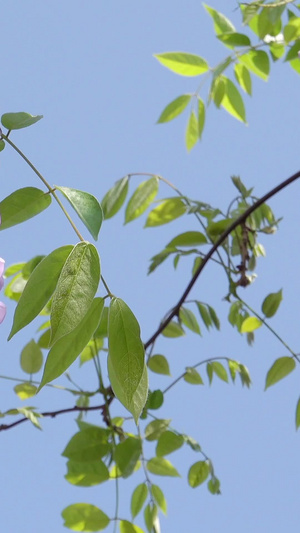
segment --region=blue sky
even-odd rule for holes
[[[210,106],[202,142],[188,155],[183,145],[187,113],[166,126],[155,123],[164,106],[178,95],[196,90],[198,79],[179,77],[163,68],[153,57],[154,53],[179,50],[202,55],[213,66],[225,57],[227,51],[214,37],[211,21],[200,3],[190,0],[185,1],[106,3],[95,1],[37,2],[16,0],[3,6],[1,16],[2,61],[1,66],[1,112],[20,111],[44,115],[44,119],[31,128],[15,132],[11,137],[52,184],[84,189],[101,199],[115,181],[130,172],[150,172],[162,175],[191,197],[225,209],[235,193],[229,176],[237,175],[260,196],[299,169],[297,132],[299,77],[287,64],[272,65],[269,83],[253,78],[253,97],[245,97],[248,127]],[[213,265],[204,272],[191,296],[207,301],[217,309],[222,321],[221,333],[204,333],[202,339],[191,333],[179,340],[160,340],[155,349],[168,357],[174,379],[188,366],[207,358],[225,356],[240,360],[249,368],[253,382],[251,390],[215,381],[212,386],[194,387],[182,382],[167,394],[159,416],[171,418],[173,427],[194,437],[212,459],[221,484],[222,496],[212,496],[204,486],[191,490],[185,477],[189,466],[201,457],[185,449],[169,457],[183,478],[153,480],[164,489],[168,504],[168,518],[161,517],[162,531],[257,532],[298,531],[299,499],[299,434],[295,432],[294,415],[299,393],[298,370],[267,392],[263,391],[266,372],[276,358],[288,354],[268,331],[258,330],[252,349],[227,323],[226,279]],[[4,531],[41,531],[45,533],[66,531],[59,513],[68,505],[81,501],[95,504],[110,516],[114,514],[114,485],[86,489],[75,488],[64,481],[65,459],[59,456],[76,429],[73,415],[43,420],[43,431],[39,432],[28,423],[1,433],[2,479],[1,523]],[[124,211],[104,224],[97,245],[101,257],[103,273],[112,291],[127,302],[140,321],[144,341],[150,336],[167,310],[178,300],[190,276],[191,264],[181,262],[176,273],[168,263],[147,278],[148,260],[179,232],[198,228],[188,218],[158,229],[143,229],[144,218],[123,227]],[[295,184],[270,201],[275,214],[284,218],[277,235],[263,239],[268,257],[259,261],[257,282],[242,295],[258,310],[266,295],[283,287],[284,298],[280,310],[270,323],[294,350],[298,349],[298,282],[299,262],[298,247],[299,185]],[[48,253],[62,245],[75,242],[73,233],[55,205],[38,217],[1,233],[0,255],[10,264]],[[1,345],[0,372],[2,376],[26,377],[18,366],[21,349],[36,334],[37,322],[7,344],[6,339],[11,326],[15,306],[9,302],[7,317],[0,330]],[[34,175],[7,146],[1,154],[1,199],[22,186],[39,186]],[[73,406],[75,400],[65,393],[44,389],[30,404],[47,411]],[[12,390],[12,381],[1,379],[1,411],[20,406],[21,402]],[[129,518],[128,505],[132,489],[143,480],[140,472],[132,480],[121,483],[121,517]],[[96,385],[92,367],[86,365],[79,374],[77,362],[71,373],[90,390]],[[215,0],[211,5],[227,14],[239,26],[239,17],[235,2]],[[152,388],[166,387],[168,382],[152,374]],[[162,186],[159,197],[170,196],[170,191]],[[100,425],[99,415],[92,415],[88,419]],[[143,526],[140,516],[135,522]],[[155,452],[149,447],[149,457]]]

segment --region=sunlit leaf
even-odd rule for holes
[[[166,431],[171,421],[170,419],[156,419],[148,424],[145,429],[145,436],[146,440],[151,441],[157,440],[160,436],[162,433]]]
[[[157,177],[153,177],[148,180],[141,183],[136,190],[130,199],[127,205],[125,213],[125,224],[135,219],[143,214],[155,198],[158,192],[159,185],[159,181]]]
[[[167,455],[181,448],[184,443],[184,439],[182,436],[175,433],[171,431],[164,431],[160,436],[157,443],[156,450],[156,455],[159,457]]]
[[[276,360],[268,372],[266,378],[265,390],[272,385],[273,385],[285,377],[289,374],[295,369],[296,365],[295,360],[291,357],[285,356]]]
[[[158,354],[151,356],[148,362],[148,367],[151,371],[160,374],[167,375],[171,376],[170,371],[169,364],[165,356]]]
[[[186,372],[184,375],[184,380],[188,383],[194,385],[202,385],[204,384],[202,379],[200,375],[196,369],[192,367],[186,367]]]
[[[245,54],[244,54],[239,57],[240,62],[244,64],[249,70],[259,77],[265,81],[267,81],[269,76],[270,68],[270,62],[268,54],[264,51],[260,50],[251,50]]]
[[[195,333],[201,335],[200,327],[194,314],[191,310],[185,307],[181,307],[179,313],[179,317],[181,322],[188,328]]]
[[[97,507],[91,504],[83,503],[79,503],[68,506],[62,512],[62,516],[64,520],[64,526],[75,531],[83,531],[94,532],[99,531],[105,529],[108,525],[110,521],[109,517],[102,511]]]
[[[246,117],[244,104],[240,93],[234,84],[229,78],[225,78],[226,81],[225,86],[225,93],[221,103],[222,107],[229,113],[236,118],[241,121],[246,122]]]
[[[242,33],[233,32],[229,31],[229,32],[218,34],[217,38],[224,44],[230,48],[248,46],[252,45],[251,44],[251,42],[248,36]]]
[[[32,383],[26,382],[15,385],[14,390],[15,392],[21,400],[25,400],[32,397],[36,395],[37,390],[37,386],[33,385]]]
[[[170,222],[183,215],[186,211],[186,206],[182,199],[178,197],[174,197],[163,201],[149,213],[148,217],[146,221],[145,227],[153,227],[165,224]]]
[[[109,451],[111,447],[108,441],[109,436],[109,432],[103,428],[91,425],[80,431],[73,436],[63,451],[62,455],[73,461],[81,463],[92,463],[105,456]]]
[[[138,515],[142,508],[146,500],[148,493],[148,488],[146,483],[142,483],[136,487],[132,495],[131,500],[131,514],[133,518]]]
[[[167,248],[177,247],[181,248],[182,247],[189,247],[207,244],[207,240],[206,236],[202,233],[197,231],[187,231],[189,232],[185,232],[178,235],[174,238],[168,243]]]
[[[115,215],[121,208],[125,201],[128,191],[128,175],[116,182],[114,186],[107,192],[102,201],[101,204],[105,220],[108,219]]]
[[[180,52],[168,52],[166,53],[154,54],[154,57],[164,66],[170,70],[180,75],[187,76],[197,76],[207,71],[209,67],[206,61],[200,56],[188,53]]]
[[[130,522],[126,520],[120,520],[119,523],[120,533],[144,533],[144,532],[139,526],[135,525]]]
[[[159,507],[166,516],[167,513],[167,503],[163,492],[160,488],[160,487],[154,484],[151,484],[151,492],[154,499]]]
[[[114,451],[114,459],[117,466],[123,478],[129,477],[133,472],[140,457],[142,450],[141,442],[139,438],[132,437],[128,437],[117,445]]]
[[[98,236],[101,226],[103,218],[103,214],[101,206],[98,201],[94,196],[89,193],[79,190],[66,187],[55,186],[67,199],[82,221],[95,240],[97,240]]]
[[[179,323],[175,321],[171,321],[162,331],[162,335],[169,338],[175,338],[186,335],[183,329]]]
[[[209,475],[211,470],[210,463],[207,461],[201,461],[194,463],[190,468],[188,474],[188,481],[189,485],[193,488],[197,487],[205,481]]]
[[[199,133],[197,117],[194,111],[192,111],[189,117],[186,129],[185,139],[186,143],[186,147],[189,152],[193,147],[194,147],[197,142],[198,138],[198,131]]]
[[[205,105],[202,99],[199,96],[197,97],[198,101],[198,135],[199,139],[201,139],[205,123]]]
[[[191,99],[191,95],[187,94],[185,94],[178,97],[171,102],[165,107],[160,116],[157,122],[160,123],[164,123],[172,120],[182,113],[187,106]]]
[[[254,316],[249,316],[251,317],[247,317],[242,323],[240,331],[242,333],[248,333],[253,331],[257,329],[263,325],[261,324],[263,324],[261,320]]]
[[[251,77],[249,71],[246,66],[240,63],[236,63],[234,70],[235,77],[240,86],[247,94],[251,95],[252,93],[252,82]]]
[[[221,13],[209,6],[205,4],[204,3],[204,7],[209,14],[212,18],[214,23],[214,29],[216,34],[218,35],[222,33],[229,32],[235,32],[235,28],[231,21]]]
[[[51,195],[39,189],[31,187],[24,187],[26,188],[18,189],[0,202],[1,223],[0,227],[0,231],[21,223],[37,215],[47,208],[51,203]]]
[[[70,460],[67,463],[67,474],[63,477],[71,484],[77,486],[84,487],[88,487],[97,485],[106,481],[109,479],[109,472],[107,467],[103,461],[98,457],[97,460],[86,462]]]
[[[176,477],[180,476],[178,472],[171,462],[166,459],[162,457],[155,457],[147,461],[147,469],[153,474],[161,476],[167,476]]]

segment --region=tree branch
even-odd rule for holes
[[[178,302],[173,308],[168,316],[160,325],[156,331],[144,345],[146,350],[156,339],[170,322],[171,322],[172,318],[178,315],[180,308],[183,304],[204,268],[212,256],[218,249],[234,229],[246,221],[247,218],[259,207],[269,199],[298,179],[300,176],[300,170],[294,174],[267,193],[251,206],[230,225],[222,234],[206,255],[204,257],[202,262],[191,279],[189,283]]]

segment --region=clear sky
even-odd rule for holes
[[[162,175],[191,197],[225,209],[235,193],[229,176],[239,175],[258,197],[299,169],[299,140],[297,129],[299,114],[299,77],[287,64],[272,65],[269,83],[253,78],[253,97],[245,97],[248,127],[210,106],[202,142],[189,155],[183,147],[187,112],[166,126],[154,124],[165,105],[180,94],[196,90],[198,79],[179,77],[163,68],[153,57],[153,53],[179,50],[202,55],[213,66],[224,58],[227,50],[213,36],[212,22],[199,2],[194,0],[109,2],[73,0],[42,2],[16,0],[3,5],[1,12],[1,112],[20,111],[44,115],[44,119],[29,129],[16,132],[11,137],[52,184],[84,189],[101,199],[115,181],[130,172],[150,172]],[[251,390],[215,380],[211,386],[193,387],[183,382],[169,392],[158,416],[172,418],[172,427],[194,437],[212,460],[221,483],[222,496],[212,496],[204,485],[194,490],[187,485],[187,470],[200,456],[185,448],[169,457],[183,478],[154,480],[164,489],[168,504],[168,518],[161,517],[162,532],[203,531],[212,533],[295,532],[299,530],[299,434],[295,432],[294,415],[299,393],[299,371],[264,393],[265,374],[275,359],[288,353],[267,330],[258,330],[253,348],[227,323],[226,278],[213,265],[200,279],[191,296],[213,304],[222,320],[221,332],[204,332],[202,339],[192,333],[179,340],[160,340],[155,349],[169,358],[173,379],[188,366],[210,357],[224,356],[239,360],[249,368],[253,382]],[[1,527],[4,532],[37,531],[45,533],[65,531],[60,513],[65,506],[81,501],[95,504],[112,517],[114,512],[114,486],[102,485],[82,490],[65,482],[66,462],[60,454],[77,428],[72,414],[42,421],[42,433],[28,423],[1,433]],[[169,263],[147,278],[148,260],[180,231],[198,229],[190,219],[157,229],[143,229],[144,219],[123,227],[124,211],[104,224],[97,244],[102,260],[103,273],[113,292],[128,303],[140,321],[144,341],[153,333],[163,315],[177,301],[189,279],[191,264],[182,262],[175,273]],[[256,283],[243,294],[258,310],[265,296],[283,287],[284,301],[271,324],[295,351],[299,350],[299,256],[298,252],[299,188],[297,182],[270,202],[275,214],[284,218],[276,235],[262,239],[268,255],[258,263]],[[39,217],[1,233],[0,254],[8,265],[51,252],[54,248],[77,241],[58,209],[54,205]],[[15,306],[8,301],[8,314],[1,327],[0,375],[27,379],[18,365],[21,349],[36,333],[38,321],[7,344]],[[0,155],[1,199],[22,186],[39,186],[34,175],[8,146]],[[46,411],[74,406],[73,397],[46,388],[27,404]],[[12,390],[13,382],[1,379],[0,411],[22,405]],[[132,489],[143,480],[140,472],[131,481],[121,482],[121,516],[129,519],[128,504]],[[239,26],[239,16],[235,1],[214,0],[210,5],[226,13]],[[71,374],[88,388],[95,387],[95,375],[87,364],[79,374],[76,362]],[[168,382],[152,374],[152,388],[166,387]],[[162,186],[160,197],[169,196],[171,191]],[[88,419],[100,424],[99,414]],[[143,527],[142,516],[135,521]],[[155,450],[149,446],[149,458]],[[58,383],[68,385],[63,377]]]

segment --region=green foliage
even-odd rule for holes
[[[126,208],[125,217],[125,224],[133,220],[142,215],[155,198],[158,192],[159,185],[159,181],[157,177],[153,177],[146,181],[141,183],[132,196],[129,201]]]
[[[191,466],[188,473],[188,481],[189,485],[193,488],[197,487],[205,481],[209,475],[211,468],[210,463],[207,461],[198,461]]]
[[[44,193],[42,190],[32,187],[24,187],[26,188],[18,189],[0,202],[1,223],[0,228],[1,231],[23,222],[37,215],[47,208],[51,203],[51,197],[48,193]]]
[[[88,230],[95,240],[97,240],[98,236],[101,226],[103,218],[103,214],[101,206],[96,198],[92,195],[88,193],[79,190],[66,187],[56,186],[56,190],[57,188],[67,199],[82,221]]]
[[[291,357],[285,356],[276,360],[272,366],[269,370],[267,374],[266,379],[265,389],[276,383],[285,377],[289,374],[295,369],[296,365],[295,360]]]
[[[181,52],[166,52],[168,53],[155,54],[154,57],[164,66],[170,70],[174,72],[183,76],[197,76],[207,71],[209,67],[207,62],[201,57],[197,55]]]
[[[95,506],[90,504],[82,503],[79,503],[68,506],[62,512],[62,516],[64,520],[64,526],[75,531],[85,531],[94,532],[99,531],[105,529],[108,525],[110,521],[108,517],[105,513]]]
[[[22,112],[16,113],[6,113],[2,115],[1,120],[2,125],[9,130],[14,130],[24,128],[32,125],[43,118],[43,115],[39,115],[35,116],[28,113]]]

